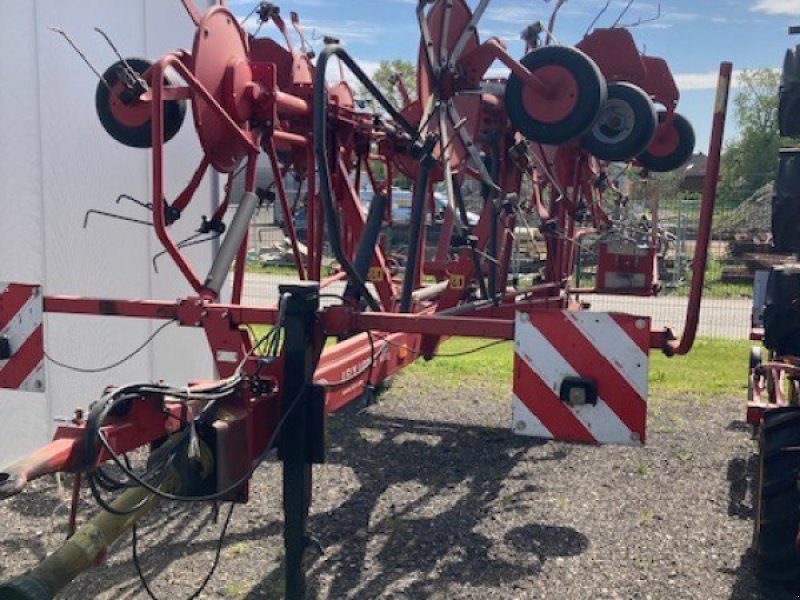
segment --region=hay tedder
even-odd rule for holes
[[[473,11],[464,0],[420,0],[416,9],[421,35],[415,98],[404,89],[405,106],[395,108],[341,45],[329,40],[316,57],[306,44],[297,15],[292,14],[293,35],[276,6],[262,1],[254,13],[261,27],[275,26],[277,39],[248,35],[224,2],[201,13],[190,0],[182,1],[197,30],[191,51],[176,51],[155,61],[121,60],[101,75],[95,105],[104,130],[126,146],[152,149],[152,230],[194,291],[179,302],[48,296],[38,286],[11,283],[0,287],[0,386],[35,391],[45,389],[42,313],[148,319],[204,330],[220,379],[171,385],[157,381],[111,386],[70,424],[59,427],[51,443],[0,472],[0,497],[22,493],[28,481],[49,473],[70,472],[103,498],[100,512],[33,570],[0,586],[0,598],[51,599],[159,500],[247,502],[250,477],[274,449],[283,463],[284,538],[287,598],[305,597],[304,552],[311,539],[307,530],[313,465],[325,461],[326,415],[369,397],[376,387],[418,358],[434,359],[443,340],[452,335],[515,341],[511,429],[519,434],[576,442],[639,445],[645,442],[649,350],[680,356],[690,351],[697,326],[732,65],[722,63],[686,326],[680,340],[668,329],[653,330],[648,316],[587,311],[592,293],[649,296],[659,292],[658,252],[662,230],[637,218],[623,219],[613,209],[624,197],[609,165],[623,163],[655,172],[677,169],[691,156],[695,143],[691,125],[675,110],[680,96],[665,60],[641,55],[628,28],[619,25],[591,31],[574,47],[556,43],[552,32],[560,0],[548,25],[527,28],[528,53],[517,61],[498,38],[481,41],[476,28],[490,1],[480,0]],[[257,160],[263,152],[271,165],[275,197],[286,216],[293,213],[283,178],[290,173],[304,183],[307,230],[303,252],[291,218],[285,219],[300,282],[281,286],[275,306],[243,305],[248,226],[260,200],[256,192]],[[221,240],[209,271],[199,275],[170,232],[210,169],[229,176],[228,196],[203,227]],[[165,145],[180,128],[189,104],[203,156],[190,182],[174,199],[165,197]],[[408,249],[400,260],[386,252],[382,237],[392,214],[392,181],[398,171],[413,181]],[[529,234],[533,220],[545,242],[546,260],[541,273],[511,274],[515,238]],[[577,249],[592,238],[598,255],[595,286],[576,287],[573,280]],[[366,113],[346,80],[330,81],[331,59],[347,68],[380,109]],[[447,200],[437,247],[426,248],[435,188],[443,189]],[[467,215],[465,192],[471,182],[481,208],[477,223]],[[246,180],[242,197],[230,199],[231,181],[240,170]],[[363,178],[368,178],[375,193],[366,212],[360,200]],[[323,254],[329,250],[338,270],[323,278]],[[130,463],[127,455],[142,448],[150,450],[146,464]],[[509,70],[506,79],[487,76],[497,62]],[[220,298],[227,281],[232,281],[230,300]]]

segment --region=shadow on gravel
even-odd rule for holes
[[[516,436],[504,429],[392,418],[363,413],[331,418],[331,463],[352,468],[361,486],[330,512],[311,514],[310,531],[329,551],[321,557],[313,550],[307,551],[310,597],[373,599],[401,584],[403,597],[423,597],[446,590],[449,584],[513,587],[516,580],[535,578],[548,559],[578,555],[588,550],[589,538],[572,528],[530,522],[530,510],[541,490],[536,484],[513,472],[518,462],[550,462],[555,470],[569,454],[569,449],[553,449],[545,455],[529,453],[544,442]],[[226,508],[215,526],[210,507],[163,506],[156,509],[140,526],[140,562],[147,578],[160,590],[171,587],[167,571],[186,558],[203,551],[212,556]],[[117,590],[116,600],[143,598],[143,591],[130,559],[94,570],[71,584],[68,597],[92,597],[98,588]],[[265,515],[262,526],[226,535],[225,548],[282,534],[283,523]],[[283,565],[276,565],[248,594],[244,600],[282,598]],[[14,501],[9,508],[24,514],[46,516],[58,506],[51,489],[42,489],[38,498]],[[418,492],[398,507],[386,504],[385,492],[394,486],[407,486]],[[124,535],[113,551],[129,553],[130,535]],[[22,541],[8,539],[0,544],[12,553]],[[514,481],[514,492],[504,489],[507,481]],[[226,573],[224,557],[216,574]],[[44,559],[44,546],[34,551]],[[205,565],[191,569],[205,571]]]
[[[393,591],[405,597],[424,597],[447,590],[448,584],[484,586],[512,586],[516,579],[535,577],[547,559],[584,553],[589,544],[587,537],[571,528],[531,523],[515,514],[525,515],[540,488],[531,483],[511,495],[503,491],[505,481],[516,478],[512,471],[520,460],[552,461],[554,469],[569,452],[560,450],[539,459],[525,455],[541,442],[514,436],[508,430],[363,415],[348,418],[348,432],[335,435],[342,464],[353,469],[361,485],[343,504],[329,512],[311,516],[310,528],[325,546],[335,548],[313,564],[308,575],[315,597],[340,598],[350,597],[373,598]],[[384,494],[394,486],[410,486],[419,492],[400,507],[385,506]],[[274,570],[252,591],[246,600],[269,597],[268,592],[280,578],[280,569]],[[487,527],[506,531],[499,542],[481,532]],[[359,434],[359,428],[369,429],[370,436]]]
[[[185,597],[194,592],[191,585],[177,588],[161,575],[192,555],[203,552],[212,557],[218,542],[217,537],[227,512],[227,506],[221,508],[218,523],[214,523],[214,512],[206,504],[201,507],[181,506],[149,516],[139,530],[139,561],[146,579],[154,588],[158,597],[167,599],[178,589],[181,597]],[[69,589],[70,597],[91,598],[96,590],[116,588],[116,600],[125,600],[144,597],[144,591],[131,559],[102,567],[102,574],[97,570],[92,570],[71,584]],[[225,538],[225,547],[228,548],[242,542],[278,535],[283,529],[278,521],[268,521],[264,526],[251,528],[241,533],[229,532]],[[204,574],[211,567],[211,557],[206,564],[200,564],[192,571]],[[130,535],[124,535],[121,542],[124,553],[130,553]],[[224,572],[226,560],[222,558],[215,577]],[[198,540],[200,534],[209,539]],[[158,538],[157,543],[149,538]]]
[[[741,458],[734,458],[728,462],[727,477],[729,485],[728,515],[744,520],[752,520],[754,516],[753,501],[755,486],[755,472],[758,458],[754,455],[747,459]]]

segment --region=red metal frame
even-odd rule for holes
[[[234,272],[233,301],[229,304],[214,303],[215,294],[202,283],[169,235],[163,193],[164,101],[189,98],[215,118],[196,124],[204,140],[236,140],[247,162],[245,190],[254,190],[256,155],[263,146],[275,173],[284,173],[277,148],[292,149],[290,165],[305,176],[308,187],[309,251],[306,263],[299,254],[297,233],[286,219],[298,275],[320,281],[324,209],[317,194],[310,114],[310,83],[314,69],[307,57],[292,46],[284,23],[273,15],[273,20],[286,41],[286,49],[273,41],[245,40],[244,48],[258,59],[243,66],[239,60],[214,77],[228,82],[212,95],[207,85],[219,82],[199,80],[192,57],[182,52],[170,54],[157,61],[145,76],[152,87],[139,99],[151,109],[153,152],[153,225],[160,241],[199,296],[172,302],[46,297],[45,311],[177,320],[182,326],[204,327],[221,377],[231,374],[234,365],[248,356],[253,343],[241,328],[246,325],[274,325],[279,308],[241,306],[246,240],[241,244]],[[399,290],[391,267],[380,246],[375,247],[370,279],[378,293],[383,313],[362,313],[355,306],[334,307],[321,312],[320,319],[328,335],[348,336],[361,331],[381,331],[392,337],[371,343],[362,335],[351,338],[321,357],[318,373],[322,379],[334,380],[361,364],[371,351],[386,352],[395,359],[381,362],[370,375],[373,385],[420,356],[432,357],[441,339],[453,335],[513,338],[513,313],[518,310],[559,310],[571,305],[568,282],[574,271],[576,239],[587,230],[577,226],[575,215],[581,201],[588,202],[595,230],[610,225],[602,208],[603,192],[591,183],[603,173],[603,166],[573,143],[557,148],[532,145],[533,161],[500,160],[497,180],[506,193],[520,195],[525,176],[535,183],[530,204],[552,231],[543,226],[549,256],[544,283],[505,294],[496,302],[473,302],[468,284],[487,274],[476,270],[474,252],[496,255],[495,286],[504,286],[510,263],[517,206],[501,213],[488,201],[474,230],[474,250],[464,248],[452,255],[445,240],[439,244],[434,262],[426,262],[420,253],[415,289],[419,289],[426,267],[443,285],[421,294],[409,314],[398,314]],[[374,126],[372,116],[355,111],[350,93],[341,85],[332,87],[328,112],[341,150],[333,160],[334,192],[340,207],[340,234],[352,258],[366,220],[351,179],[366,155],[385,163],[389,177],[406,141]],[[455,96],[481,81],[481,73],[497,58],[535,89],[542,85],[494,39],[481,44],[468,44],[454,66],[472,74],[444,91]],[[695,265],[705,263],[725,105],[718,100]],[[694,272],[686,333],[678,344],[668,330],[652,332],[651,344],[668,353],[685,354],[694,339],[704,272],[698,267]],[[633,67],[629,54],[600,62],[608,74],[640,78],[649,61],[639,57]],[[461,1],[456,12],[447,17],[436,8],[427,16],[436,42],[446,20],[466,26],[472,14]],[[190,182],[170,207],[185,210],[213,160],[206,153]],[[629,32],[598,30],[582,42],[587,49],[604,47],[597,40],[622,38],[635,49]],[[349,390],[330,390],[331,408],[339,408],[357,396]],[[228,10],[217,6],[199,18],[207,27],[216,27]],[[500,119],[492,125],[505,149],[517,143]],[[163,74],[170,67],[187,83],[184,87],[166,87]],[[287,216],[291,209],[280,177],[276,177],[277,196]],[[453,165],[460,167],[467,163],[466,146],[458,141]],[[502,100],[484,92],[482,105],[501,112]],[[445,233],[452,231],[457,218],[451,208],[446,215]],[[426,102],[432,83],[423,77],[420,104]],[[280,367],[265,369],[280,385]],[[221,218],[231,199],[227,198],[214,218]],[[343,277],[341,272],[321,282],[324,286]],[[398,348],[414,349],[397,360]],[[470,169],[464,169],[458,177],[478,175]],[[249,99],[243,106],[231,101],[233,97]],[[203,45],[199,28],[194,52]],[[730,78],[729,64],[721,72],[723,78]],[[379,151],[355,151],[377,145]],[[433,206],[430,188],[425,202]],[[254,369],[252,356],[245,368]],[[596,51],[604,56],[613,56],[606,50]],[[495,231],[494,248],[488,247]],[[451,33],[451,47],[458,38]],[[291,63],[292,75],[284,70]]]

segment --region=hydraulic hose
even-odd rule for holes
[[[337,56],[350,70],[358,80],[379,103],[402,129],[415,140],[419,137],[416,129],[403,117],[341,46],[334,44],[326,46],[320,53],[317,61],[314,86],[313,116],[314,120],[314,152],[319,171],[320,194],[324,208],[326,226],[329,236],[329,241],[335,257],[349,277],[351,284],[355,286],[372,310],[379,311],[380,305],[367,288],[364,278],[360,276],[342,248],[338,218],[335,211],[328,154],[326,76],[327,65],[331,56]]]

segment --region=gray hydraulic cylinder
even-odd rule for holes
[[[243,195],[233,219],[229,227],[208,275],[204,283],[204,288],[212,291],[218,296],[236,257],[238,251],[248,232],[249,225],[259,202],[258,196],[251,192],[245,192]]]

